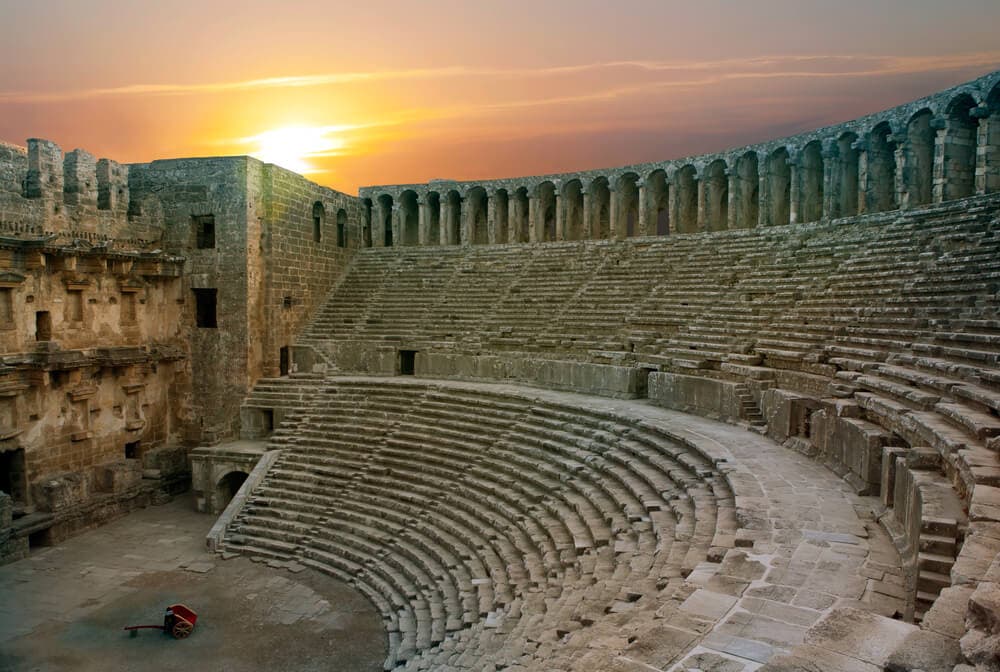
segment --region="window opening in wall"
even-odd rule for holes
[[[120,314],[122,323],[130,324],[136,322],[136,297],[134,293],[130,292],[122,293],[121,301]]]
[[[283,297],[282,305],[284,309],[288,309],[292,308],[294,304],[294,300],[291,295],[287,295]]]
[[[272,433],[274,428],[274,414],[273,409],[261,409],[260,414],[262,436],[266,436]]]
[[[196,308],[196,326],[200,328],[217,328],[217,289],[213,288],[196,288],[192,290],[195,296]]]
[[[417,351],[409,350],[399,350],[399,375],[415,375],[415,356]]]
[[[79,322],[83,320],[83,294],[82,290],[70,290],[67,294],[67,320],[75,322]]]
[[[125,459],[139,459],[141,456],[141,441],[125,442]]]
[[[312,212],[313,226],[313,238],[314,242],[321,242],[322,236],[322,229],[325,218],[325,209],[322,203],[318,201],[314,203]]]
[[[289,374],[290,366],[290,352],[289,347],[285,346],[280,348],[279,355],[279,367],[281,376],[286,376]]]
[[[24,448],[15,450],[0,452],[0,490],[10,496],[16,504],[23,506],[26,502],[27,496],[26,473],[24,455]]]
[[[205,215],[192,217],[192,224],[194,232],[195,246],[198,249],[210,249],[215,248],[216,244],[215,233],[215,222],[214,215]]]
[[[49,311],[36,311],[36,341],[48,341],[52,339],[52,321]]]
[[[346,234],[347,216],[345,210],[339,209],[337,215],[337,247],[347,247]]]

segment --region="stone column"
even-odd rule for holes
[[[373,204],[372,209],[374,217],[371,223],[371,227],[372,247],[384,247],[384,220],[385,218],[384,207],[380,201],[376,200]]]
[[[466,207],[460,207],[459,236],[459,244],[463,246],[468,246],[472,244],[472,237],[473,221],[474,217],[473,208],[469,206],[468,199],[461,199],[465,203]]]
[[[822,156],[824,162],[822,218],[827,220],[839,217],[840,187],[837,177],[840,166],[840,161],[838,155],[830,149],[823,149]]]
[[[528,231],[529,241],[533,243],[540,242],[541,238],[539,228],[537,221],[538,200],[537,196],[528,194]]]
[[[858,153],[858,215],[869,211],[868,196],[869,159],[867,142],[863,140],[859,140],[854,143],[853,147]]]
[[[620,220],[619,205],[620,205],[617,190],[609,185],[609,238],[613,240],[618,239],[622,237],[618,229]]]
[[[975,110],[975,116],[979,121],[977,133],[976,184],[976,194],[985,194],[1000,191],[1000,114],[988,115],[988,110],[981,106]]]
[[[560,193],[556,190],[555,197],[556,223],[555,239],[559,241],[565,240],[567,237],[565,234],[564,228],[566,219],[563,209],[562,197]]]
[[[936,131],[934,148],[933,169],[933,191],[932,202],[941,204],[946,198],[946,160],[947,130],[945,121],[941,119],[933,119],[930,126]]]
[[[731,230],[736,229],[738,225],[737,216],[737,212],[739,200],[739,190],[741,186],[740,182],[737,178],[737,172],[735,168],[728,168],[725,173],[727,178],[727,228]]]
[[[678,189],[675,182],[668,181],[667,194],[667,199],[668,215],[671,235],[679,233],[679,206],[677,196]]]
[[[697,180],[697,215],[696,230],[700,232],[707,230],[707,191],[705,181],[701,176]]]
[[[425,197],[417,201],[418,215],[418,245],[422,246],[426,246],[430,244],[429,239],[429,220],[428,205]]]
[[[392,209],[391,225],[392,229],[392,246],[402,246],[403,242],[401,234],[403,227],[402,223],[403,211],[399,203],[394,202]]]
[[[588,240],[593,239],[592,222],[592,216],[590,200],[590,194],[585,189],[582,194],[583,204],[582,206],[583,210],[583,239]]]
[[[490,244],[496,244],[503,241],[497,241],[496,218],[496,205],[497,199],[487,191],[486,201],[487,217],[487,239]]]
[[[758,164],[758,219],[757,226],[762,227],[767,226],[771,224],[770,206],[770,191],[769,168],[769,162],[766,160]]]
[[[518,199],[513,195],[508,195],[508,209],[507,213],[508,219],[507,233],[508,241],[512,243],[516,241],[516,232],[515,230],[517,218],[518,204]]]
[[[908,139],[905,134],[890,136],[891,140],[895,143],[894,158],[896,167],[894,178],[896,199],[900,210],[908,209],[914,201],[906,178],[910,168],[908,164],[911,154],[907,150]]]
[[[648,236],[655,232],[655,226],[650,227],[649,216],[649,209],[647,189],[644,180],[637,183],[638,189],[638,218],[636,235],[641,236]]]
[[[452,208],[450,203],[445,196],[441,196],[439,202],[439,245],[450,245],[449,233],[451,225],[451,218]]]
[[[801,202],[801,194],[800,173],[797,159],[793,160],[789,159],[787,163],[789,170],[790,189],[789,192],[789,223],[798,223],[800,220]]]

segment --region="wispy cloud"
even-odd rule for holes
[[[204,83],[138,83],[115,87],[52,91],[0,91],[0,103],[53,103],[110,97],[207,95],[270,89],[322,87],[396,80],[415,80],[469,78],[525,79],[554,78],[605,71],[630,71],[636,74],[661,74],[684,75],[695,79],[675,79],[658,82],[643,81],[641,86],[689,87],[719,82],[728,79],[874,77],[1000,65],[1000,50],[941,57],[892,57],[865,55],[785,56],[704,61],[609,61],[540,68],[482,68],[461,66],[327,73]]]

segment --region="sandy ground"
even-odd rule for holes
[[[215,518],[194,512],[191,500],[185,497],[165,506],[150,508],[56,546],[33,553],[30,558],[0,568],[0,672],[89,671],[127,670],[136,672],[277,670],[374,672],[381,669],[386,650],[386,637],[376,609],[352,587],[308,569],[294,573],[239,558],[223,561],[204,552],[204,537]],[[156,630],[141,630],[134,637],[121,629],[124,625],[162,623],[163,608],[179,601],[198,611],[198,621],[191,637],[178,641]]]

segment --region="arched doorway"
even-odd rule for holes
[[[225,509],[244,483],[248,477],[248,473],[241,471],[230,471],[217,482],[214,503],[216,513],[220,513]]]

